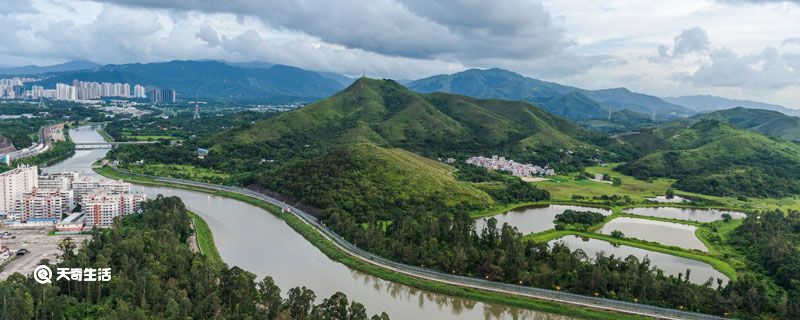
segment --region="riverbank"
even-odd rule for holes
[[[207,223],[198,215],[192,212],[188,212],[194,224],[194,229],[196,241],[201,253],[207,257],[216,266],[221,267],[225,265],[214,242],[213,235]]]
[[[367,262],[346,252],[324,236],[315,228],[293,214],[283,211],[278,207],[260,200],[236,193],[160,181],[151,178],[126,174],[107,167],[93,168],[98,173],[110,178],[121,179],[134,183],[152,186],[164,186],[209,193],[234,199],[259,207],[284,220],[287,224],[330,258],[356,270],[391,281],[434,292],[486,302],[495,303],[575,317],[593,319],[641,319],[645,317],[602,310],[585,307],[533,299],[529,297],[444,283],[409,275],[381,267]]]

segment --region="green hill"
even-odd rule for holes
[[[495,202],[491,197],[471,183],[456,180],[452,175],[454,168],[398,148],[387,149],[371,144],[355,144],[343,147],[332,152],[291,163],[260,177],[257,182],[262,185],[306,201],[316,207],[325,209],[326,213],[349,213],[358,221],[390,220],[393,214],[406,214],[414,212],[453,212],[457,210],[473,210],[487,207]]]
[[[637,160],[626,163],[618,168],[621,172],[643,179],[658,177],[668,177],[678,179],[674,186],[683,190],[713,195],[767,197],[781,197],[800,193],[800,146],[794,143],[768,137],[759,133],[736,127],[714,120],[702,120],[687,127],[675,126],[647,129],[635,134],[616,137],[609,147],[619,152],[633,155]]]
[[[744,128],[759,132],[771,136],[780,137],[784,139],[795,141],[800,141],[800,117],[789,116],[777,111],[758,109],[750,109],[739,107],[730,109],[722,110],[695,116],[694,119],[709,119],[722,121],[738,127]]]
[[[602,137],[528,103],[477,99],[450,94],[438,93],[423,95],[412,92],[395,81],[361,78],[344,90],[327,99],[232,132],[227,132],[217,140],[217,149],[239,150],[246,149],[263,158],[280,158],[295,151],[301,146],[313,153],[345,144],[360,143],[372,143],[385,147],[398,147],[431,156],[436,155],[457,156],[502,154],[520,161],[573,167],[592,157],[598,157],[603,154],[592,145],[592,141],[599,141]]]

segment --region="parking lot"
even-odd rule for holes
[[[5,265],[0,273],[0,279],[5,279],[13,273],[18,272],[24,275],[30,274],[39,264],[42,259],[48,259],[56,262],[60,253],[58,246],[61,241],[67,238],[72,238],[76,244],[80,247],[84,241],[89,239],[90,235],[46,235],[51,230],[45,229],[24,229],[6,228],[0,227],[0,233],[9,232],[11,236],[5,236],[0,239],[0,244],[4,247],[8,247],[11,251],[13,258],[9,263]],[[22,256],[16,256],[16,252],[20,249],[25,249],[30,252]]]

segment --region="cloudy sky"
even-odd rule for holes
[[[710,94],[770,102],[800,108],[800,0],[788,1],[752,0],[673,0],[669,1],[509,0],[499,1],[453,0],[438,1],[422,0],[271,0],[127,0],[93,1],[9,0],[0,7],[0,65],[11,66],[34,64],[43,65],[83,59],[101,63],[152,62],[176,59],[222,59],[230,61],[266,61],[352,75],[412,79],[471,68],[502,67],[536,78],[589,88],[624,87],[660,96]]]

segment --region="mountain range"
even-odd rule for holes
[[[800,147],[796,143],[767,136],[789,137],[795,127],[776,125],[791,122],[794,118],[771,111],[738,108],[722,113],[703,114],[657,126],[645,127],[626,134],[610,136],[587,130],[568,120],[552,114],[528,102],[493,99],[480,99],[447,93],[418,94],[395,81],[361,78],[339,93],[301,108],[243,127],[221,133],[206,143],[220,159],[220,170],[256,163],[261,159],[276,159],[279,167],[267,173],[268,178],[253,178],[271,188],[280,188],[302,198],[311,199],[314,192],[335,202],[337,192],[358,182],[351,177],[377,185],[383,181],[392,187],[379,187],[386,192],[400,192],[386,197],[395,200],[408,197],[414,188],[426,188],[434,194],[446,193],[449,188],[461,192],[445,201],[463,201],[472,208],[486,202],[480,187],[465,185],[441,175],[440,168],[424,158],[464,158],[477,155],[502,155],[520,162],[551,166],[562,172],[577,170],[598,160],[627,162],[618,168],[624,173],[643,179],[666,177],[676,179],[675,186],[681,190],[713,195],[767,197],[779,197],[800,193]],[[304,172],[316,172],[313,180],[296,179]],[[317,190],[321,185],[332,186]],[[625,109],[621,114],[633,113]]]
[[[778,105],[752,101],[748,100],[738,100],[730,99],[708,95],[696,95],[692,96],[666,97],[661,98],[671,103],[682,105],[700,112],[706,112],[739,107],[754,109],[761,109],[777,111],[787,115],[800,116],[800,110]]]
[[[0,74],[13,76],[20,75],[32,75],[56,72],[63,72],[80,70],[91,69],[100,65],[89,61],[70,61],[64,63],[47,66],[39,66],[31,65],[18,67],[0,68]]]
[[[54,87],[56,83],[71,83],[74,78],[83,81],[108,82],[125,82],[166,89],[174,89],[181,98],[192,98],[243,101],[296,102],[310,102],[329,96],[345,87],[341,81],[319,73],[285,65],[275,65],[260,67],[241,67],[217,61],[176,61],[141,64],[104,65],[84,70],[56,73],[49,77],[31,85],[42,85],[46,87]]]
[[[414,81],[406,85],[413,90],[421,93],[440,92],[454,93],[479,98],[513,100],[521,100],[539,104],[546,110],[568,117],[575,120],[596,117],[600,115],[607,115],[609,109],[613,111],[620,111],[625,109],[646,115],[650,114],[679,116],[696,113],[685,107],[667,102],[657,97],[633,92],[625,88],[618,88],[598,90],[589,90],[531,78],[506,70],[494,68],[485,70],[477,69],[472,69],[452,74],[438,75]],[[570,111],[559,107],[558,102],[569,98],[574,104]]]

